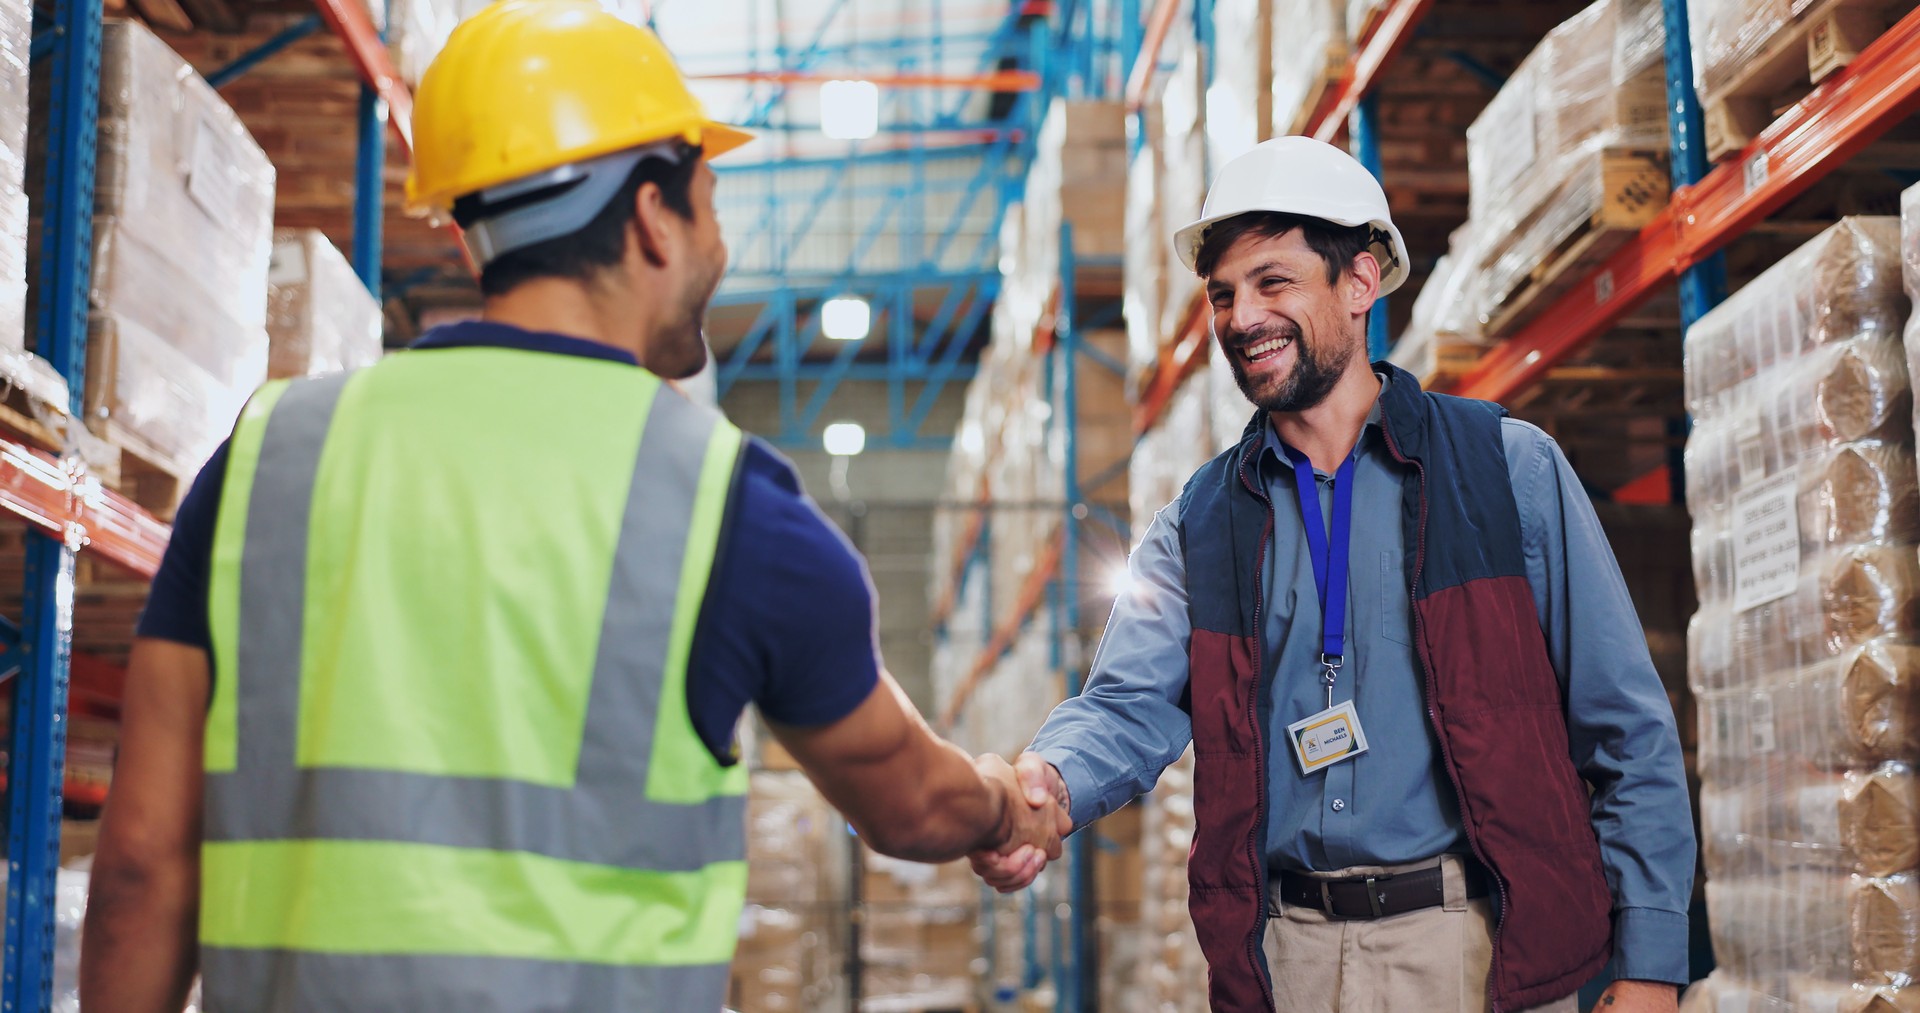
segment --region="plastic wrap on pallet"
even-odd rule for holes
[[[1206,129],[1209,157],[1214,165],[1222,165],[1272,135],[1274,44],[1274,0],[1216,0],[1212,3],[1214,70],[1213,79],[1206,93]],[[1296,62],[1304,50],[1290,47],[1287,55]]]
[[[123,310],[119,285],[139,286],[138,270],[154,260],[168,263],[193,286],[174,295],[177,302],[204,304],[208,327],[260,328],[265,320],[266,282],[271,249],[275,169],[234,112],[192,68],[143,25],[113,20],[104,25],[96,212],[114,219],[121,248],[115,272],[95,282],[97,304]],[[129,298],[158,299],[157,288]]]
[[[1153,238],[1155,248],[1165,257],[1166,294],[1162,302],[1158,328],[1164,342],[1179,335],[1199,297],[1200,285],[1196,275],[1181,262],[1171,239],[1173,231],[1199,218],[1209,180],[1204,117],[1204,78],[1199,52],[1191,35],[1171,34],[1163,48],[1163,58],[1175,67],[1165,77],[1157,102],[1157,112],[1148,119],[1160,125],[1160,210],[1162,235]]]
[[[1903,285],[1910,305],[1920,305],[1920,186],[1914,186],[1903,193],[1901,203],[1901,252]],[[1908,359],[1909,375],[1920,375],[1920,313],[1910,313],[1904,328],[1904,344]],[[1916,401],[1915,406],[1916,419],[1920,421],[1920,401]],[[1916,429],[1920,431],[1920,422],[1916,422]]]
[[[1667,129],[1663,62],[1664,24],[1661,4],[1655,0],[1600,0],[1550,32],[1467,130],[1471,217],[1487,241],[1474,273],[1476,308],[1482,322],[1489,322],[1525,280],[1567,243],[1604,207],[1621,169],[1610,161],[1610,152],[1665,150]],[[1664,202],[1664,189],[1658,187],[1647,198]]]
[[[1504,220],[1524,220],[1559,185],[1553,170],[1562,159],[1587,149],[1610,146],[1655,145],[1665,142],[1664,93],[1661,60],[1664,32],[1661,4],[1652,0],[1599,0],[1548,33],[1468,129],[1470,218],[1494,232]]]
[[[1161,172],[1158,145],[1143,145],[1130,162],[1126,186],[1124,225],[1126,240],[1123,261],[1123,312],[1128,332],[1127,357],[1130,381],[1136,382],[1158,362],[1159,351],[1169,336],[1160,331],[1161,310],[1166,299],[1171,230],[1166,226],[1160,203]]]
[[[1367,29],[1380,12],[1387,6],[1388,0],[1345,0],[1344,24],[1348,37],[1357,40],[1362,39]]]
[[[1271,65],[1271,136],[1291,134],[1300,130],[1313,111],[1309,105],[1346,65],[1348,36],[1343,0],[1272,0]]]
[[[265,378],[265,331],[254,333],[244,372],[237,363],[227,375],[217,375],[132,317],[111,311],[97,311],[89,316],[86,409],[89,426],[110,433],[112,440],[175,475],[189,475],[210,456],[232,428],[249,396]]]
[[[1026,259],[1024,267],[1039,284],[1030,296],[1036,303],[1044,301],[1059,264],[1059,231],[1063,222],[1073,225],[1075,254],[1082,259],[1120,260],[1124,246],[1124,218],[1113,213],[1123,204],[1126,185],[1126,132],[1124,107],[1117,102],[1056,99],[1049,108],[1036,139],[1034,158],[1029,167],[1023,204]]]
[[[87,402],[89,428],[177,475],[192,472],[229,430],[240,407],[265,376],[267,349],[265,329],[275,175],[273,167],[233,112],[191,67],[141,24],[112,20],[103,26],[99,147]]]
[[[270,340],[269,376],[276,378],[289,378],[354,369],[377,361],[382,353],[382,309],[346,259],[319,230],[281,230],[276,232],[269,277],[268,333]]]
[[[1920,851],[1913,770],[1920,711],[1913,675],[1920,657],[1920,561],[1910,383],[1896,335],[1908,309],[1893,276],[1899,238],[1892,219],[1846,219],[1770,269],[1689,329],[1685,343],[1687,395],[1696,424],[1687,446],[1688,506],[1694,517],[1694,567],[1700,606],[1689,631],[1689,675],[1698,709],[1702,818],[1710,922],[1721,972],[1704,990],[1725,992],[1717,1008],[1871,1008],[1920,971]]]
[[[1897,342],[1908,320],[1900,257],[1900,222],[1894,218],[1846,218],[1769,270],[1764,287],[1757,283],[1742,291],[1743,305],[1752,304],[1746,315],[1715,314],[1690,331],[1685,348],[1686,397],[1694,415],[1722,410],[1716,400],[1723,392],[1784,361],[1798,361],[1818,347],[1860,339],[1880,343]]]
[[[1183,385],[1172,397],[1158,424],[1139,438],[1130,461],[1131,528],[1136,541],[1146,533],[1155,515],[1178,497],[1187,480],[1214,454],[1211,415],[1212,392],[1208,383],[1196,378]]]
[[[1451,234],[1448,251],[1438,261],[1416,297],[1406,326],[1387,358],[1425,380],[1454,365],[1449,354],[1458,345],[1478,346],[1485,343],[1473,300],[1474,265],[1478,262],[1478,234],[1471,220]]]
[[[849,862],[844,820],[824,799],[802,772],[794,771],[754,771],[750,777],[748,797],[748,885],[729,991],[728,1007],[741,1013],[801,1013],[843,1005]]]
[[[1706,823],[1719,829],[1703,841],[1709,871],[1754,868],[1770,870],[1819,869],[1870,876],[1895,875],[1920,865],[1920,790],[1908,765],[1892,763],[1870,770],[1841,772],[1807,771],[1790,784],[1705,789],[1699,799]]]
[[[10,0],[0,4],[0,99],[0,375],[15,376],[14,365],[24,365],[28,360],[7,354],[26,351],[27,252],[29,207],[26,194],[29,61],[33,12],[31,3]],[[64,391],[55,391],[63,397],[56,403],[65,407]]]
[[[1688,0],[1687,6],[1697,90],[1704,101],[1721,95],[1741,71],[1769,45],[1779,33],[1793,22],[1796,6],[1803,5],[1804,0]]]

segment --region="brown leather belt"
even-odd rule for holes
[[[1437,867],[1389,876],[1355,877],[1335,879],[1316,878],[1289,872],[1280,874],[1278,894],[1283,904],[1318,910],[1335,919],[1364,920],[1383,918],[1442,905],[1444,901],[1444,869]],[[1478,862],[1463,862],[1467,898],[1485,897],[1490,892],[1489,878]]]

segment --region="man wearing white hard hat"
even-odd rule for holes
[[[1132,588],[1117,601],[1084,694],[1055,709],[1018,765],[1031,796],[1052,795],[1080,828],[1145,793],[1192,742],[1196,759],[1190,904],[1216,1012],[1561,1009],[1612,960],[1616,979],[1599,1003],[1606,1010],[1672,1010],[1687,975],[1687,910],[1696,851],[1676,724],[1615,559],[1579,481],[1550,437],[1491,404],[1424,393],[1413,375],[1365,356],[1368,313],[1407,278],[1409,257],[1378,182],[1344,151],[1308,138],[1269,140],[1222,168],[1199,219],[1176,234],[1178,253],[1205,283],[1213,334],[1255,412],[1239,444],[1197,471],[1179,498],[1159,513],[1130,561]],[[1024,886],[1033,869],[979,854],[974,868],[1002,890]]]

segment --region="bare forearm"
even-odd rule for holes
[[[881,817],[873,828],[861,828],[870,845],[884,854],[913,861],[940,862],[956,859],[976,850],[998,847],[1012,835],[1011,819],[1005,788],[1000,783],[981,778],[971,758],[956,747],[942,743],[930,746],[918,783],[923,787],[906,812]]]
[[[110,863],[96,870],[83,932],[80,975],[82,1007],[99,1013],[178,1013],[182,1010],[197,966],[197,884],[190,872],[152,873],[118,870]]]

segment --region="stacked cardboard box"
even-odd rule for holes
[[[266,376],[268,345],[265,329],[275,172],[229,106],[178,56],[141,24],[113,20],[104,25],[94,259],[86,396],[89,429],[175,476],[192,473],[229,431],[243,404]]]
[[[270,342],[269,377],[288,378],[342,371],[372,364],[382,355],[382,316],[380,307],[344,257],[319,230],[277,230],[270,263],[267,325]]]
[[[754,771],[750,779],[748,825],[749,888],[729,990],[728,1007],[741,1013],[802,1013],[845,1005],[845,942],[848,937],[848,839],[844,821],[799,771]]]
[[[1890,218],[1849,218],[1770,269],[1689,330],[1685,347],[1688,406],[1696,422],[1687,450],[1688,505],[1694,517],[1695,577],[1701,604],[1690,631],[1689,675],[1699,707],[1699,765],[1709,911],[1719,969],[1712,989],[1798,1008],[1864,1009],[1920,973],[1920,832],[1916,832],[1914,659],[1920,640],[1920,488],[1915,481],[1911,388],[1899,338],[1909,312],[1901,286],[1899,222]]]

